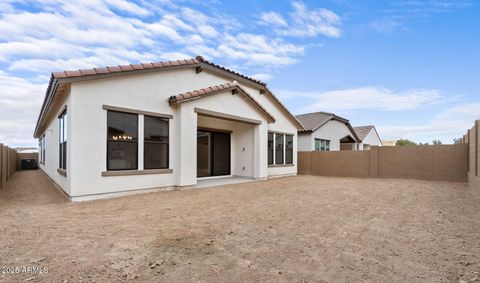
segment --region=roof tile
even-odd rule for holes
[[[79,70],[82,76],[93,75],[97,74],[96,73],[93,69],[81,69]]]
[[[75,77],[82,76],[82,73],[78,70],[75,70],[71,71],[65,71],[66,76],[69,77]]]
[[[61,72],[56,72],[52,73],[53,77],[58,78],[56,79],[61,78],[66,78],[67,76],[65,72],[63,71]]]
[[[123,70],[119,67],[121,66],[109,66],[107,67],[110,72],[120,72]]]
[[[133,70],[132,66],[130,65],[121,65],[119,66],[122,71],[129,71]]]
[[[101,67],[99,68],[94,68],[94,70],[95,70],[97,74],[104,74],[109,73],[109,70],[105,67]]]
[[[134,70],[143,70],[144,68],[142,64],[133,64],[131,65]]]

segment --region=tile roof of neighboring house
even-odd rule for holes
[[[305,132],[311,132],[315,131],[329,121],[333,119],[338,120],[342,122],[348,123],[348,120],[339,116],[336,116],[335,114],[327,112],[312,112],[314,113],[310,113],[298,115],[295,116],[300,123],[302,124],[304,133]]]
[[[267,93],[284,109],[286,113],[299,128],[302,125],[296,120],[294,116],[267,87],[265,83],[261,81],[244,75],[232,70],[205,60],[202,56],[198,56],[190,59],[161,62],[133,64],[128,65],[112,66],[88,69],[75,70],[71,71],[55,72],[51,75],[44,99],[37,122],[34,134],[34,137],[38,137],[40,125],[48,111],[54,95],[59,84],[66,84],[72,81],[93,79],[107,77],[115,76],[119,74],[132,74],[144,72],[148,72],[172,68],[187,67],[196,67],[198,72],[204,69],[221,74],[227,77],[233,77],[234,79],[241,80],[252,83]]]
[[[365,137],[369,134],[372,129],[374,129],[374,126],[372,125],[365,125],[367,126],[362,126],[354,127],[354,129],[356,133],[360,140],[361,141],[363,141]]]
[[[349,120],[342,117],[338,116],[333,113],[325,112],[315,112],[311,113],[297,115],[295,116],[302,125],[304,129],[299,131],[304,133],[313,132],[317,130],[331,120],[335,120],[344,123],[350,130],[354,138],[358,141],[358,136],[349,122]]]
[[[261,105],[239,85],[237,81],[233,81],[228,83],[212,86],[209,87],[191,91],[173,96],[169,97],[169,103],[170,105],[197,99],[211,95],[226,91],[232,91],[236,90],[243,95],[257,107],[260,111],[264,113],[271,122],[275,122],[275,118]]]

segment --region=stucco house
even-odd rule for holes
[[[92,199],[157,190],[169,190],[177,187],[194,186],[204,178],[222,178],[236,176],[253,179],[264,179],[276,176],[295,175],[297,171],[297,133],[301,126],[295,118],[262,82],[210,62],[198,55],[195,59],[107,67],[52,73],[33,137],[40,139],[40,167],[73,201]]]
[[[368,125],[366,126],[362,126],[354,127],[354,131],[355,131],[359,139],[359,141],[357,144],[357,149],[360,150],[369,150],[371,146],[383,146],[383,144],[380,138],[378,133],[373,125]]]
[[[351,150],[355,150],[358,139],[356,134],[348,120],[332,113],[324,112],[315,112],[295,116],[304,128],[299,130],[298,143],[298,151],[328,151]]]

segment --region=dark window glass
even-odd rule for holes
[[[316,138],[315,139],[315,149],[316,151],[320,151],[321,144],[321,140]]]
[[[46,152],[45,146],[46,142],[45,139],[45,135],[43,135],[42,140],[42,162],[45,163],[45,150]]]
[[[125,113],[113,111],[107,111],[107,123],[108,127],[107,138],[107,170],[136,170],[138,162],[138,114]]]
[[[273,164],[274,148],[274,134],[272,133],[268,133],[268,163],[269,165]]]
[[[293,164],[293,136],[291,135],[286,135],[285,138],[285,163],[288,164]]]
[[[284,162],[284,135],[282,134],[275,134],[275,164],[283,164]]]
[[[62,169],[66,170],[67,156],[67,114],[66,110],[58,117],[59,123],[59,168]]]
[[[319,139],[315,139],[315,150],[318,151],[329,151],[330,149],[330,140]]]
[[[169,167],[169,120],[164,118],[155,117],[149,116],[144,116],[144,169],[165,169]]]

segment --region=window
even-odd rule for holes
[[[279,133],[269,132],[268,135],[267,147],[268,155],[268,165],[276,165],[293,164],[293,135],[283,134]]]
[[[68,125],[67,116],[67,112],[66,110],[62,112],[62,114],[58,117],[59,123],[59,166],[57,166],[61,169],[66,170],[67,158],[67,123]]]
[[[330,140],[318,139],[316,137],[315,142],[315,150],[318,151],[330,151]]]
[[[284,162],[284,135],[282,134],[275,134],[275,164],[283,164]]]
[[[136,170],[138,167],[138,115],[136,114],[126,113],[114,111],[107,111],[107,124],[108,128],[107,133],[107,170],[111,171],[118,170]]]
[[[45,154],[46,150],[45,146],[46,144],[45,135],[43,135],[42,140],[42,162],[45,163]]]
[[[274,164],[273,158],[274,156],[274,145],[273,147],[274,141],[274,134],[269,132],[268,135],[268,165],[270,165]]]
[[[293,164],[293,136],[291,135],[285,135],[285,145],[286,143],[285,150],[285,164]]]
[[[39,161],[40,163],[44,163],[45,161],[45,135],[43,135],[39,140]]]
[[[42,162],[42,138],[44,137],[40,137],[39,140],[38,148],[39,162]]]
[[[162,118],[150,116],[144,116],[144,169],[165,169],[169,167],[169,120],[165,118]]]

